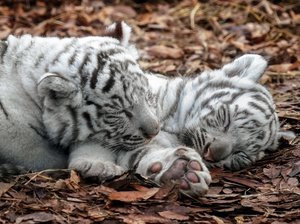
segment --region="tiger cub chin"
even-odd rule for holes
[[[158,119],[154,113],[149,96],[148,81],[136,61],[133,47],[128,44],[130,29],[124,22],[111,25],[108,29],[108,33],[119,34],[116,36],[69,38],[21,36],[22,37],[9,36],[7,40],[0,42],[0,88],[1,92],[0,99],[0,161],[2,165],[0,171],[14,172],[10,167],[14,167],[16,172],[21,169],[36,171],[52,168],[75,168],[85,177],[97,177],[102,180],[123,172],[123,168],[115,164],[115,151],[130,151],[147,143],[158,133],[159,129]]]

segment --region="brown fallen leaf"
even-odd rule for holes
[[[152,57],[164,58],[168,58],[177,59],[183,57],[184,52],[183,51],[182,49],[178,48],[174,48],[168,47],[164,45],[155,45],[150,47],[149,47],[146,49],[149,55],[154,56]]]
[[[224,224],[224,221],[220,218],[216,216],[212,216],[212,219],[218,224]]]
[[[268,69],[269,70],[275,72],[286,73],[288,70],[289,72],[292,65],[291,63],[287,63],[285,64],[280,64],[270,65]]]
[[[42,212],[36,212],[34,213],[33,213],[21,216],[17,218],[15,223],[17,224],[24,223],[38,223],[54,221],[56,219],[54,215],[50,213]],[[30,222],[31,221],[33,222]]]
[[[293,177],[299,174],[300,172],[300,161],[299,161],[295,163],[294,162],[292,170],[288,173],[288,176]]]
[[[78,190],[80,187],[79,182],[80,184],[80,177],[77,173],[76,171],[72,170],[71,169],[70,178],[65,181],[66,184],[69,189],[74,190],[72,189]]]
[[[174,221],[169,220],[164,218],[157,215],[138,214],[137,214],[128,214],[130,215],[125,215],[120,217],[124,223],[131,224],[136,224],[153,223],[160,223],[165,224],[169,223],[172,224]]]
[[[162,217],[174,220],[184,221],[189,220],[189,217],[184,215],[180,214],[170,211],[165,211],[161,212],[158,212],[161,217],[162,215]]]
[[[144,188],[143,191],[128,191],[112,192],[108,194],[108,198],[113,201],[117,201],[130,202],[138,201],[142,199],[146,200],[150,198],[156,194],[158,192],[159,188],[150,188],[146,191]]]
[[[105,210],[101,208],[97,207],[95,208],[89,209],[88,211],[88,215],[92,218],[98,220],[96,221],[101,221],[105,219],[106,217],[110,215],[109,212],[108,212]]]
[[[260,186],[262,185],[258,182],[257,181],[245,178],[226,176],[223,178],[226,179],[232,182],[244,185],[245,186],[249,187],[253,189],[255,189]]]
[[[214,187],[210,187],[207,193],[209,195],[216,194],[220,194],[218,193],[222,192],[223,188],[222,186],[212,186]]]
[[[5,193],[13,186],[14,186],[14,183],[8,183],[0,182],[0,197]]]
[[[271,179],[277,178],[280,174],[281,172],[281,168],[279,167],[273,166],[275,165],[270,165],[269,168],[264,168],[263,171],[264,175],[265,175]]]

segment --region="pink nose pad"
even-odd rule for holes
[[[205,160],[210,162],[214,162],[213,156],[212,155],[211,150],[209,147],[206,152],[203,156]]]

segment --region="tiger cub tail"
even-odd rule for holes
[[[278,139],[283,138],[289,140],[294,140],[292,139],[296,138],[296,134],[294,132],[290,131],[280,130],[277,135],[278,137]]]

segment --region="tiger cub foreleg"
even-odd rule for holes
[[[116,157],[114,152],[103,147],[99,143],[91,142],[84,142],[86,143],[77,144],[71,148],[71,152],[69,158],[69,163],[68,168],[77,170],[84,178],[88,178],[95,177],[100,181],[102,181],[123,174],[126,170],[120,166],[116,165]]]
[[[166,133],[164,134],[160,134],[155,138],[153,142],[144,147],[128,153],[124,156],[119,157],[118,164],[124,167],[135,168],[137,173],[154,181],[159,184],[164,184],[172,182],[178,183],[181,192],[192,196],[205,194],[208,190],[211,179],[210,174],[201,157],[194,149],[179,145],[179,144],[174,145],[172,139],[170,140],[170,144],[168,145],[166,140],[170,135]]]

